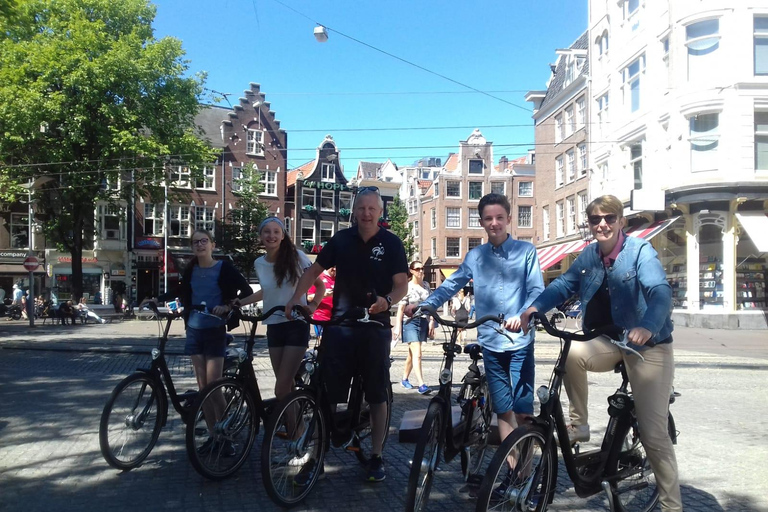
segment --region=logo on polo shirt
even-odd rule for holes
[[[381,244],[372,248],[372,254],[369,258],[375,261],[382,261],[382,257],[384,254],[384,248]]]

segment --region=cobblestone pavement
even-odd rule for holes
[[[217,511],[222,510],[277,510],[263,491],[259,466],[260,445],[257,441],[246,465],[233,477],[222,482],[207,482],[192,469],[185,454],[183,425],[173,410],[155,448],[143,466],[129,472],[118,472],[105,464],[98,447],[98,424],[102,408],[113,387],[136,367],[147,365],[157,331],[154,322],[127,322],[123,324],[37,328],[33,334],[0,324],[0,433],[0,510],[16,511],[149,510]],[[718,352],[677,349],[676,387],[683,395],[672,407],[680,434],[677,450],[685,507],[689,511],[768,511],[768,437],[768,418],[764,412],[768,407],[768,362],[759,350],[747,358]],[[397,430],[404,411],[426,408],[429,399],[400,386],[406,348],[397,346],[392,370],[395,398],[392,425],[385,455],[388,479],[379,485],[362,482],[362,471],[354,456],[335,449],[327,456],[326,479],[320,482],[300,510],[402,510],[413,444],[398,443]],[[458,459],[442,465],[431,494],[429,510],[474,510],[474,503],[464,491]],[[596,446],[607,419],[605,398],[619,385],[616,374],[590,374],[591,390],[592,445]],[[577,498],[561,467],[557,496],[550,510],[608,510],[602,494],[586,500]],[[169,361],[175,381],[183,389],[195,387],[188,358],[179,355],[183,344],[181,325],[174,325],[169,346]],[[540,334],[537,339],[537,386],[547,381],[559,347],[557,341]],[[254,365],[263,391],[271,389],[273,381],[263,340],[257,343]],[[426,344],[424,366],[427,383],[436,384],[441,350],[439,345]],[[734,336],[720,330],[721,338],[732,345]],[[455,369],[459,376],[467,360],[460,360]]]

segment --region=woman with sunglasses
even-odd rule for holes
[[[428,338],[434,336],[434,321],[431,316],[427,318],[414,316],[409,318],[404,318],[405,307],[409,304],[420,304],[429,297],[431,291],[428,284],[424,280],[424,271],[423,264],[419,261],[414,261],[409,266],[411,278],[408,284],[407,294],[399,303],[394,329],[394,339],[402,338],[402,342],[408,345],[408,353],[401,383],[404,388],[411,390],[414,386],[408,381],[412,370],[415,375],[419,385],[417,390],[421,394],[428,394],[431,390],[424,382],[422,370],[422,350],[421,343],[426,342]]]
[[[596,242],[587,247],[566,272],[549,285],[521,317],[522,328],[527,331],[532,312],[547,311],[578,293],[584,306],[584,329],[588,331],[607,324],[614,324],[626,328],[628,341],[637,346],[644,358],[625,352],[605,339],[597,338],[589,342],[572,344],[566,364],[564,383],[570,404],[569,439],[571,443],[589,440],[587,371],[604,372],[613,370],[616,364],[623,360],[628,373],[633,393],[641,440],[655,475],[663,512],[681,511],[682,507],[676,459],[672,442],[667,430],[668,409],[674,374],[671,313],[672,291],[656,252],[648,241],[624,234],[623,203],[615,196],[605,195],[593,200],[586,208],[590,230]]]

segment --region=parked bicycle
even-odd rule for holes
[[[454,401],[452,397],[453,365],[455,357],[463,351],[461,345],[457,343],[460,329],[473,329],[486,322],[503,323],[503,316],[487,315],[471,323],[446,320],[437,315],[434,309],[423,306],[415,314],[425,313],[432,316],[438,323],[451,329],[450,340],[443,344],[444,356],[439,378],[440,386],[438,393],[431,400],[419,432],[410,470],[406,499],[406,511],[420,511],[426,508],[434,476],[443,451],[445,461],[450,462],[459,453],[461,457],[461,467],[465,480],[472,485],[478,485],[491,429],[492,410],[490,394],[485,374],[478,365],[483,349],[476,343],[465,345],[463,352],[469,354],[471,361],[455,400],[461,410],[458,424],[453,425],[451,407]]]
[[[165,357],[165,350],[169,332],[174,320],[181,318],[181,312],[161,313],[154,302],[149,302],[145,305],[154,312],[158,322],[159,335],[157,347],[152,349],[151,354],[152,361],[150,368],[138,368],[136,372],[125,378],[116,386],[104,407],[101,417],[99,431],[99,440],[101,452],[107,463],[111,466],[121,470],[129,470],[138,466],[151,452],[157,441],[162,427],[166,424],[168,412],[168,398],[185,423],[189,422],[194,413],[191,406],[199,393],[195,390],[178,393],[172,379]],[[225,359],[224,370],[225,374],[232,372],[236,361],[230,356]]]
[[[542,386],[536,391],[541,405],[540,414],[516,429],[505,439],[497,450],[487,470],[480,489],[476,510],[543,512],[553,500],[557,478],[558,465],[555,433],[559,439],[569,439],[560,399],[560,395],[566,362],[572,341],[587,341],[602,335],[608,335],[618,347],[642,357],[642,351],[637,351],[626,340],[620,327],[605,326],[583,334],[577,334],[555,329],[543,314],[536,313],[535,317],[548,333],[562,340],[560,355],[552,373],[548,386]],[[633,399],[626,370],[622,361],[614,370],[622,375],[621,385],[613,395],[608,398],[610,419],[600,448],[580,453],[578,445],[572,447],[568,442],[560,443],[565,467],[579,497],[584,498],[605,491],[612,511],[648,512],[655,507],[659,499],[654,477],[641,442]],[[673,416],[668,414],[668,432],[674,444],[677,437]],[[670,397],[670,404],[680,394],[674,393]]]
[[[325,454],[330,444],[355,454],[361,464],[366,464],[372,455],[370,408],[364,399],[363,382],[359,374],[353,377],[346,409],[339,403],[335,412],[328,400],[323,379],[323,344],[316,346],[317,355],[309,385],[288,395],[276,407],[265,429],[261,457],[262,478],[268,494],[275,503],[284,507],[292,507],[301,503],[311,492],[322,472]],[[362,324],[383,324],[369,319],[367,310],[363,308],[354,309],[331,321],[318,321],[307,317],[301,308],[296,308],[306,322],[324,327],[341,324],[349,320]],[[388,431],[391,418],[392,391],[390,385],[387,389],[387,408],[386,431]]]

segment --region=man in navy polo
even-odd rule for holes
[[[322,344],[324,349],[323,376],[331,403],[341,403],[347,400],[351,378],[358,372],[362,375],[366,401],[370,404],[372,431],[372,456],[368,466],[366,480],[376,482],[384,480],[386,475],[381,455],[386,432],[387,390],[390,384],[389,365],[391,330],[389,309],[391,304],[399,302],[407,293],[408,265],[401,239],[377,224],[383,212],[383,203],[377,187],[358,188],[353,209],[356,225],[336,233],[320,252],[315,263],[305,271],[298,284],[294,296],[285,307],[287,316],[316,279],[326,269],[336,266],[336,279],[333,298],[333,317],[341,316],[352,308],[367,307],[371,318],[382,324],[328,326],[324,331]],[[338,446],[349,439],[332,439]],[[322,467],[309,470],[324,471]]]

